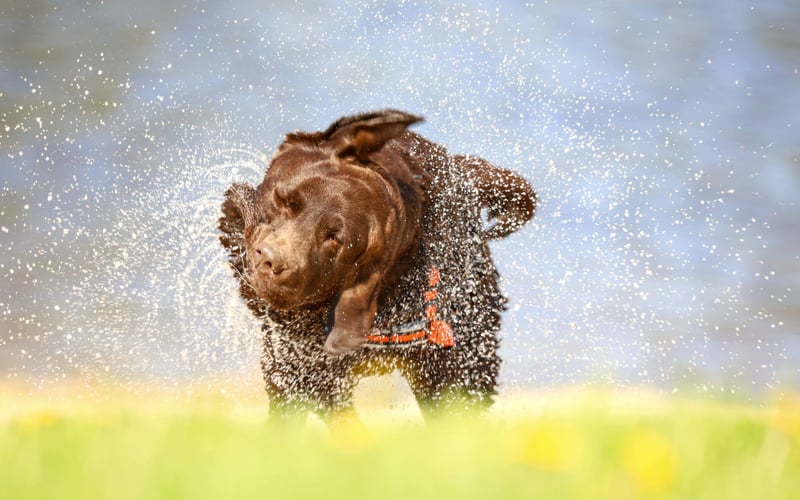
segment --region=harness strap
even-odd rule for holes
[[[404,346],[418,345],[426,341],[444,347],[453,347],[455,343],[451,325],[445,321],[439,319],[437,303],[438,296],[437,287],[440,281],[440,273],[438,268],[434,266],[429,270],[428,285],[423,291],[425,319],[403,324],[384,331],[378,330],[367,336],[367,345],[375,347],[395,346],[400,345]]]

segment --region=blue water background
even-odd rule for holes
[[[214,219],[223,188],[236,178],[257,183],[264,160],[287,131],[321,129],[343,114],[384,107],[401,108],[427,117],[418,131],[456,152],[473,153],[524,174],[537,187],[541,202],[534,224],[493,248],[510,301],[503,333],[503,384],[539,387],[577,383],[648,384],[665,390],[744,394],[800,387],[800,262],[797,194],[800,189],[800,4],[789,1],[564,1],[443,3],[416,1],[336,2],[11,1],[0,5],[0,339],[0,379],[43,385],[72,377],[161,378],[178,380],[235,372],[258,363],[258,329],[242,311],[214,235]]]

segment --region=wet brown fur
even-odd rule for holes
[[[534,216],[536,197],[528,182],[517,174],[472,156],[452,156],[441,146],[405,129],[421,119],[400,111],[388,110],[341,118],[323,132],[290,134],[276,152],[261,185],[234,184],[225,194],[219,227],[245,303],[264,324],[263,370],[272,410],[280,415],[306,409],[330,415],[351,409],[353,388],[360,376],[398,370],[405,376],[423,409],[436,409],[444,404],[464,406],[489,405],[497,387],[500,316],[505,304],[487,242],[510,234]],[[379,348],[364,345],[367,334],[423,318],[422,290],[433,265],[442,273],[438,293],[439,316],[453,327],[455,347],[443,347],[433,343]],[[485,230],[480,212],[485,208],[493,225]]]

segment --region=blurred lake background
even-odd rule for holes
[[[216,221],[222,192],[234,179],[258,183],[271,152],[287,131],[322,129],[341,115],[389,106],[426,116],[417,131],[459,153],[472,153],[523,173],[538,190],[541,203],[535,222],[493,248],[511,304],[504,320],[502,381],[505,387],[548,387],[571,384],[647,385],[669,392],[696,392],[745,398],[800,387],[800,221],[796,196],[800,188],[800,2],[710,0],[474,2],[381,1],[354,2],[2,0],[0,16],[0,381],[40,388],[70,380],[161,381],[177,384],[206,377],[235,377],[258,368],[260,331],[241,303],[217,242]]]

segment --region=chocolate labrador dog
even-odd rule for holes
[[[230,263],[240,283],[240,293],[253,313],[263,321],[264,345],[262,364],[272,412],[283,415],[310,409],[327,416],[351,409],[353,388],[361,376],[399,370],[406,377],[423,411],[453,404],[460,406],[487,406],[496,392],[499,365],[497,336],[505,300],[498,287],[498,276],[486,242],[515,232],[534,215],[535,193],[523,177],[473,156],[451,156],[445,149],[406,129],[422,119],[400,111],[388,110],[341,118],[323,132],[289,134],[275,152],[263,181],[256,187],[235,183],[225,194],[219,226]]]

